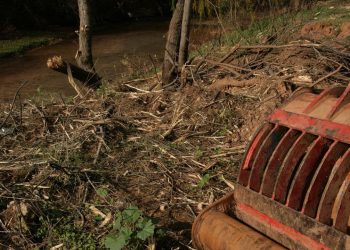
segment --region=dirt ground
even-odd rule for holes
[[[105,215],[114,214],[131,204],[137,205],[146,216],[157,219],[155,236],[142,247],[154,246],[158,249],[191,249],[191,223],[201,210],[231,190],[227,182],[234,183],[247,145],[254,132],[271,112],[282,104],[297,88],[310,87],[317,89],[338,85],[347,85],[349,81],[350,53],[343,36],[348,26],[344,23],[342,30],[334,34],[328,26],[308,24],[292,40],[276,45],[267,40],[263,45],[238,45],[225,52],[196,58],[183,71],[177,84],[168,89],[151,88],[157,81],[157,77],[123,83],[92,93],[84,99],[33,101],[15,101],[9,110],[7,105],[1,113],[0,148],[0,224],[0,245],[6,249],[45,249],[65,243],[66,249],[78,249],[82,245],[91,249],[102,249],[102,240],[111,230],[113,219],[105,221],[97,220],[92,205]],[[316,41],[329,35],[340,38],[330,42]],[[311,40],[304,37],[316,32],[324,34]]]

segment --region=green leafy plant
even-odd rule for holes
[[[80,249],[93,250],[98,249],[98,245],[93,234],[85,231],[84,229],[79,227],[74,224],[74,218],[69,216],[56,222],[54,221],[56,220],[50,221],[47,220],[42,217],[39,218],[40,225],[35,232],[35,236],[38,240],[42,240],[46,239],[48,249],[62,242],[64,244],[61,249],[65,249],[80,250]]]
[[[104,188],[101,187],[96,190],[96,191],[98,195],[104,198],[108,196],[108,190]]]
[[[195,159],[200,159],[204,154],[204,153],[201,149],[201,148],[197,146],[195,150],[194,155]]]
[[[127,247],[129,249],[137,249],[141,247],[145,241],[151,239],[154,234],[155,226],[154,222],[150,219],[143,216],[142,212],[135,206],[130,205],[129,207],[122,211],[117,213],[113,224],[113,228],[110,234],[104,239],[104,243],[106,248],[112,250],[119,250]]]
[[[103,96],[107,94],[108,94],[108,82],[104,80],[102,80],[102,82],[101,86],[97,89],[97,93],[99,96]]]
[[[207,185],[211,177],[210,174],[205,174],[201,179],[197,185],[198,188],[201,189],[206,185]]]

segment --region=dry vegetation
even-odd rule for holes
[[[0,114],[1,126],[0,137],[0,243],[5,248],[22,249],[46,249],[57,246],[67,249],[100,249],[103,245],[103,239],[111,230],[114,214],[131,204],[137,205],[146,215],[158,220],[154,238],[138,246],[141,250],[155,245],[158,249],[189,249],[191,224],[196,215],[206,206],[229,191],[235,179],[246,146],[254,131],[269,113],[283,102],[298,88],[308,86],[318,89],[327,85],[345,85],[349,82],[350,54],[345,41],[311,41],[296,35],[292,41],[273,32],[261,37],[261,44],[252,46],[240,45],[226,47],[202,57],[196,57],[184,69],[177,84],[161,90],[151,89],[157,78],[121,83],[114,87],[100,89],[97,94],[89,94],[83,99],[47,101],[15,101],[10,108]]]

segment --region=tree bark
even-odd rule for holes
[[[76,61],[79,67],[80,67],[86,71],[95,72],[92,55],[92,30],[91,19],[90,0],[78,0],[79,16],[80,20],[79,37],[79,48],[76,55]]]
[[[293,0],[292,4],[293,6],[292,5],[293,10],[297,11],[301,10],[303,4],[303,0]]]
[[[184,7],[181,32],[181,37],[179,51],[179,59],[178,66],[180,71],[188,59],[189,43],[190,28],[191,14],[192,4],[192,0],[185,0]]]
[[[178,54],[180,45],[181,29],[183,15],[184,5],[184,0],[178,0],[176,7],[171,20],[168,33],[163,64],[162,77],[162,82],[163,86],[167,85],[173,81],[176,77],[178,70]]]

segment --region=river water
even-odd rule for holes
[[[150,57],[162,59],[165,42],[165,36],[168,26],[167,22],[161,22],[155,22],[139,24],[133,24],[106,29],[95,34],[93,38],[93,51],[95,67],[100,75],[109,80],[114,80],[129,72],[132,65],[128,65],[127,61],[132,60],[137,61],[133,65],[142,65],[142,62],[152,64]],[[70,62],[74,62],[74,58],[78,45],[77,39],[69,39],[55,44],[34,49],[27,52],[21,56],[10,58],[0,60],[0,102],[7,102],[12,99],[18,89],[23,81],[29,81],[21,91],[21,97],[29,98],[38,93],[38,89],[43,93],[49,93],[56,96],[60,95],[67,96],[75,93],[68,83],[66,76],[48,69],[46,65],[47,59],[55,55],[59,55]]]

